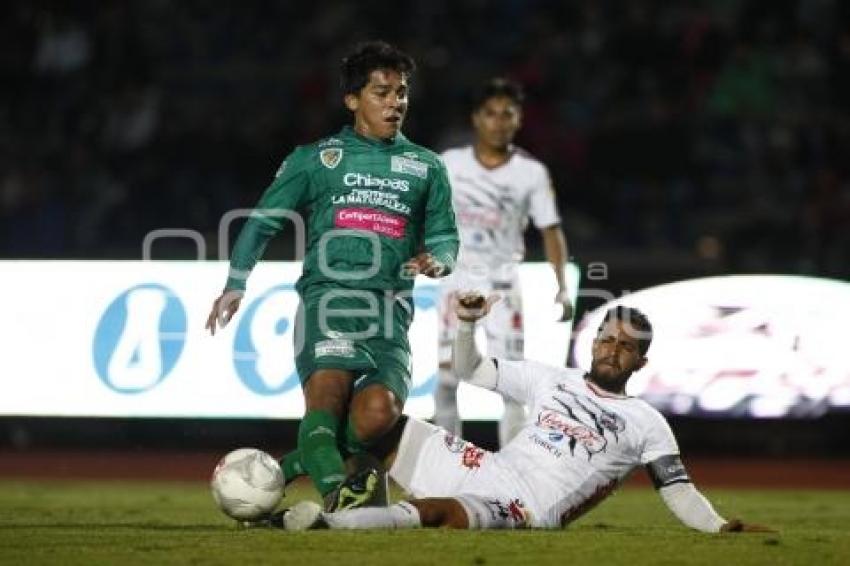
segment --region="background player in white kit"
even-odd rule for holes
[[[567,247],[555,201],[553,187],[546,166],[512,144],[521,125],[523,92],[519,84],[500,77],[487,82],[473,97],[472,122],[475,137],[473,145],[446,150],[442,156],[449,173],[461,246],[455,273],[442,281],[439,323],[439,382],[435,395],[435,423],[456,434],[462,433],[457,401],[458,380],[451,370],[451,350],[457,323],[451,304],[457,290],[475,289],[485,293],[498,292],[503,298],[484,323],[488,355],[507,360],[522,360],[524,350],[523,317],[517,266],[524,256],[523,234],[530,218],[541,233],[546,257],[553,267],[558,289],[555,300],[562,305],[563,321],[573,317],[564,277]],[[525,417],[523,406],[505,397],[505,411],[499,426],[500,445],[504,446],[521,427]]]
[[[609,311],[594,340],[592,368],[587,374],[577,369],[557,368],[530,361],[520,362],[482,358],[473,339],[475,321],[489,311],[496,296],[462,295],[456,312],[461,320],[453,357],[458,376],[472,384],[494,390],[527,404],[533,411],[519,435],[499,452],[484,451],[436,426],[410,418],[404,423],[389,473],[414,499],[383,508],[363,508],[324,514],[316,503],[300,502],[284,515],[284,525],[291,530],[321,527],[347,529],[435,527],[482,529],[564,527],[605,498],[638,466],[644,465],[666,505],[685,525],[704,532],[769,531],[766,527],[721,518],[691,483],[680,458],[677,443],[664,417],[644,401],[625,395],[625,386],[631,374],[644,366],[652,334],[650,322],[640,311],[620,306]]]

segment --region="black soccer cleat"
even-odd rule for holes
[[[366,506],[373,502],[377,494],[379,485],[379,475],[376,470],[369,468],[356,473],[350,476],[325,498],[325,511],[330,512],[336,512]]]

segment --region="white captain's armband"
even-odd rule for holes
[[[670,455],[662,456],[646,465],[646,468],[653,484],[656,489],[678,483],[690,483],[691,481],[678,453]]]

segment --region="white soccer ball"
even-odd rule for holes
[[[284,482],[283,473],[277,461],[270,455],[260,450],[252,448],[241,448],[228,453],[218,463],[213,473],[211,483],[212,494],[219,508],[227,515],[238,520],[253,520],[261,518],[274,510],[283,496]]]

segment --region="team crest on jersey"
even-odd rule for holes
[[[391,169],[393,172],[412,175],[423,179],[427,177],[428,165],[419,161],[407,157],[397,156],[391,156]]]
[[[343,148],[327,148],[320,151],[319,156],[322,163],[327,169],[333,169],[338,166],[343,156]]]

